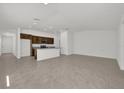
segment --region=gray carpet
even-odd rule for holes
[[[3,88],[7,88],[6,86],[5,77],[7,75],[9,75],[10,79],[10,87],[7,87],[10,88],[24,88],[28,89],[33,88],[39,89],[37,88],[46,89],[81,89],[100,88],[104,89],[111,88],[113,89],[118,88],[124,88],[124,71],[122,71],[120,70],[116,61],[117,60],[111,59],[102,58],[86,56],[77,55],[63,56],[56,58],[51,59],[37,62],[38,61],[35,61],[33,57],[28,57],[22,58],[19,60],[17,60],[14,56],[10,54],[7,54],[0,57],[0,66],[1,64],[0,73],[2,78],[0,87]]]

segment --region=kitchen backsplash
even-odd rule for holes
[[[52,44],[32,44],[32,47],[40,47],[42,45],[46,45],[48,47],[56,47]]]

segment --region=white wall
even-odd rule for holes
[[[60,32],[56,32],[55,34],[54,32],[54,44],[56,48],[60,48]]]
[[[16,34],[14,34],[13,37],[13,53],[15,57],[16,55],[16,50],[17,52],[16,47]]]
[[[68,31],[68,53],[69,55],[73,54],[73,33],[70,31]]]
[[[1,34],[0,37],[0,57],[1,55],[1,44],[2,46],[1,41]]]
[[[61,54],[63,54],[67,55],[68,53],[68,46],[67,42],[68,44],[67,39],[67,31],[63,31],[65,32],[61,32],[60,38],[60,42]]]
[[[86,55],[95,56],[102,57],[113,58],[117,58],[117,31],[80,31],[78,32],[74,32],[73,37],[73,53],[76,54]]]
[[[119,28],[118,35],[118,58],[117,59],[121,70],[124,70],[124,24],[121,24]]]
[[[21,29],[19,27],[16,32],[16,56],[19,60],[21,57],[21,45],[20,42],[21,44],[20,39],[20,35]]]
[[[60,44],[61,50],[61,54],[70,55],[72,54],[72,41],[73,43],[72,38],[72,33],[69,31],[65,31],[67,30],[63,31],[62,31],[60,35]]]

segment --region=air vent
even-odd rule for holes
[[[35,23],[36,22],[39,22],[41,20],[37,18],[34,18]]]

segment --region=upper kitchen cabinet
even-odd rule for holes
[[[32,43],[35,44],[54,44],[54,38],[42,37],[36,36],[32,36]]]
[[[37,36],[32,36],[32,43],[35,44],[40,44],[41,42],[41,38]]]
[[[48,44],[54,44],[54,38],[46,38],[47,45]]]
[[[21,33],[20,36],[21,39],[30,39],[31,40],[32,39],[32,35]]]
[[[30,39],[32,42],[32,44],[54,44],[54,38],[46,37],[39,36],[35,36],[28,34],[21,33],[20,36],[21,39]]]
[[[46,38],[45,37],[41,37],[41,43],[43,44],[47,44]]]

